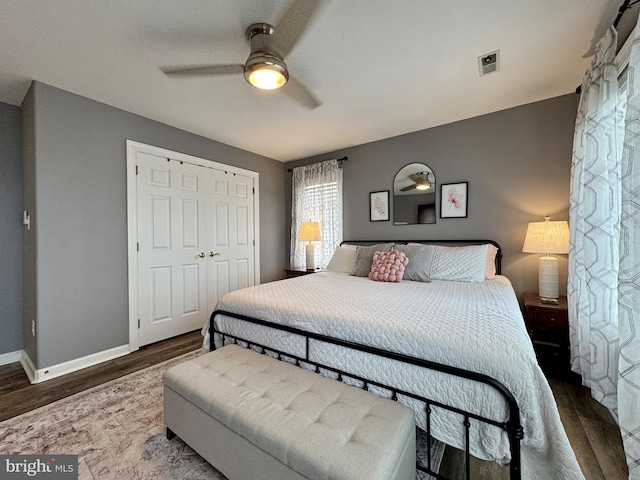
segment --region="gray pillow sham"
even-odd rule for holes
[[[408,280],[424,282],[431,282],[430,273],[431,267],[435,251],[435,245],[409,245],[395,244],[394,248],[406,255],[409,260],[404,272],[403,280]]]
[[[392,243],[388,243],[384,244],[378,244],[370,246],[358,246],[356,252],[356,259],[352,275],[362,277],[367,277],[370,272],[374,254],[377,251],[386,252],[390,251],[394,244]]]

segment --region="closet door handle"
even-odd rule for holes
[[[211,257],[219,256],[221,254],[216,252],[210,251],[209,254],[210,258]]]
[[[196,255],[195,259],[196,258],[205,258],[205,253],[203,252],[199,253],[201,254]]]

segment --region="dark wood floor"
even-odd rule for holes
[[[108,381],[200,348],[203,339],[198,331],[145,347],[134,353],[88,368],[34,385],[30,384],[27,377],[19,363],[0,366],[0,421],[4,420]],[[549,381],[554,393],[563,424],[587,480],[626,480],[628,476],[619,430],[607,410],[591,398],[588,389],[579,385],[553,380]],[[508,479],[508,470],[490,462],[473,461],[472,466],[472,479]],[[459,478],[464,464],[459,451],[447,448],[440,473],[453,478]]]
[[[32,385],[29,381],[20,364],[16,363],[0,366],[0,422],[52,402],[114,379],[195,350],[202,347],[203,336],[197,331],[144,347],[133,353],[47,381]]]
[[[628,480],[628,471],[619,430],[615,422],[606,408],[591,398],[589,389],[578,384],[549,379],[549,383],[555,396],[562,422],[586,480]],[[484,462],[472,458],[471,466],[472,478],[476,480],[505,480],[509,478],[508,469],[491,462]],[[451,479],[464,478],[464,467],[463,452],[447,447],[440,472]]]

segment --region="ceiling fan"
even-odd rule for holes
[[[300,81],[290,74],[284,60],[286,56],[294,47],[310,23],[312,18],[319,8],[321,0],[295,0],[283,15],[276,27],[266,23],[256,23],[248,27],[244,35],[250,46],[250,55],[244,64],[219,64],[195,66],[160,67],[161,71],[171,77],[186,76],[193,76],[243,74],[246,81],[257,89],[272,90],[282,88],[282,92],[312,110],[322,104]]]
[[[422,190],[426,190],[430,188],[431,184],[428,171],[421,171],[409,175],[408,177],[415,183],[405,187],[399,190],[403,192],[409,191],[415,189]]]

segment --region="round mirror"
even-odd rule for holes
[[[428,224],[436,223],[436,181],[434,173],[427,165],[420,163],[412,163],[405,166],[396,174],[393,185],[393,225]]]

